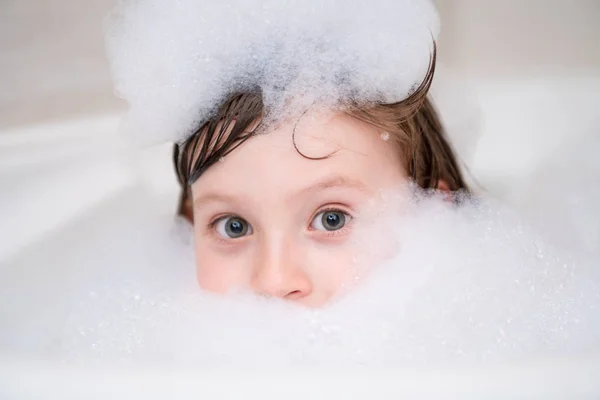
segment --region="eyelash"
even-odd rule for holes
[[[312,223],[316,217],[320,214],[330,212],[338,212],[344,214],[348,219],[344,227],[338,230],[332,231],[318,231],[320,235],[322,235],[330,237],[334,237],[346,233],[348,229],[348,225],[351,224],[354,218],[351,213],[341,208],[342,207],[328,206],[330,207],[321,208],[311,216],[310,222],[308,226],[310,231],[314,232],[318,230],[311,228]],[[225,218],[238,217],[244,219],[240,216],[235,214],[228,213],[230,214],[222,214],[215,217],[211,220],[206,228],[212,232],[215,232],[216,226],[218,222]],[[217,235],[222,242],[231,243],[232,240],[238,240],[236,239],[228,239],[224,238],[219,235]]]
[[[235,214],[227,213],[229,214],[221,214],[213,218],[207,225],[207,229],[214,238],[219,242],[224,245],[232,245],[236,244],[239,240],[244,238],[233,239],[231,238],[225,238],[220,235],[216,232],[216,226],[222,219],[227,218],[237,217],[242,218]]]
[[[344,214],[348,219],[344,227],[338,230],[332,231],[318,231],[320,235],[328,236],[329,237],[333,237],[341,235],[347,233],[348,229],[348,225],[352,223],[353,217],[351,213],[338,207],[331,206],[320,209],[312,215],[309,225],[309,230],[313,232],[317,230],[310,228],[315,218],[320,214],[330,212],[338,212]]]
[[[237,217],[236,216],[238,215],[232,214],[223,214],[215,217],[208,223],[207,228],[209,229],[213,229],[219,221],[225,218]]]

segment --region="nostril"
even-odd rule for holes
[[[298,290],[294,290],[294,291],[288,293],[285,297],[286,299],[291,300],[296,300],[301,298],[304,297],[304,293],[302,291]]]

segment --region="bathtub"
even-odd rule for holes
[[[178,189],[172,169],[170,145],[160,145],[145,149],[132,158],[126,144],[117,133],[120,114],[86,115],[69,120],[16,128],[0,134],[0,278],[0,289],[21,301],[0,306],[2,326],[10,325],[18,314],[19,323],[28,324],[31,317],[43,330],[43,312],[26,299],[28,290],[47,290],[51,302],[64,290],[60,269],[48,271],[38,253],[77,220],[86,216],[110,212],[116,198],[138,201],[141,187],[146,200],[166,214],[175,211]],[[441,366],[434,368],[371,372],[343,371],[297,371],[286,373],[279,371],[205,371],[107,366],[90,368],[76,368],[33,356],[21,357],[18,348],[5,351],[0,360],[0,398],[163,398],[195,394],[223,398],[239,398],[252,390],[270,397],[298,397],[315,396],[396,398],[400,395],[423,398],[600,398],[600,352],[559,359],[533,359],[514,364],[489,367]],[[453,114],[453,102],[441,100],[439,104],[459,153],[469,164],[474,180],[487,191],[524,210],[539,209],[529,200],[548,187],[531,184],[535,176],[565,154],[575,163],[586,161],[586,179],[600,179],[599,134],[600,76],[587,73],[574,76],[562,74],[531,79],[479,82],[475,91],[478,107],[465,115]],[[600,199],[598,190],[590,188],[588,217],[582,226],[577,218],[564,221],[570,231],[553,232],[562,240],[584,239],[582,251],[598,254],[600,246]],[[544,223],[542,214],[532,220]]]
[[[291,399],[320,398],[356,398],[483,399],[596,399],[600,390],[598,357],[591,356],[564,360],[530,360],[514,365],[501,365],[490,368],[454,368],[405,369],[374,371],[322,371],[318,370],[276,371],[220,371],[210,370],[137,368],[133,369],[111,367],[90,369],[80,368],[75,369],[46,363],[4,362],[0,364],[1,398],[88,399],[131,399],[199,398],[240,399],[254,392],[262,398],[287,398]]]

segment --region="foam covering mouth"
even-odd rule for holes
[[[416,367],[506,362],[542,357],[561,357],[597,351],[600,334],[600,281],[594,260],[563,254],[531,231],[510,211],[489,201],[467,202],[455,209],[441,199],[433,198],[409,205],[399,218],[385,211],[356,241],[356,247],[375,254],[393,247],[398,251],[384,262],[369,265],[358,281],[323,307],[311,309],[291,303],[240,292],[217,296],[197,288],[189,226],[181,221],[174,224],[172,217],[161,217],[151,210],[95,216],[95,221],[82,221],[83,225],[95,227],[82,238],[83,227],[72,228],[78,244],[65,249],[59,243],[40,256],[47,263],[55,263],[72,274],[56,275],[57,266],[38,272],[36,281],[25,277],[18,290],[32,289],[16,305],[10,287],[1,294],[8,309],[2,343],[6,354],[57,359],[76,365],[94,365],[98,363],[212,368],[245,367],[283,368],[304,367]],[[25,303],[32,304],[31,311],[25,311]]]

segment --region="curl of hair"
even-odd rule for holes
[[[346,102],[342,109],[345,113],[358,120],[368,123],[382,131],[389,133],[392,140],[398,148],[408,176],[424,189],[436,189],[441,181],[445,182],[450,190],[455,191],[468,189],[458,164],[456,155],[446,137],[441,121],[428,95],[435,72],[437,50],[435,42],[427,73],[420,85],[413,90],[407,98],[399,102],[388,104],[383,103],[365,104],[357,100]],[[180,204],[180,212],[189,199],[189,187],[209,168],[253,136],[260,129],[260,121],[264,111],[262,93],[258,90],[241,93],[236,93],[223,103],[212,118],[206,121],[184,142],[174,145],[173,159],[178,179],[183,189]],[[313,160],[321,160],[331,156],[310,157],[302,153],[296,143],[296,126],[294,126],[292,137],[294,148],[303,157]]]

